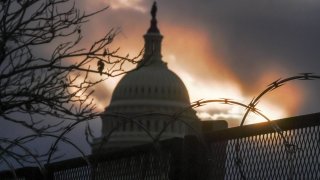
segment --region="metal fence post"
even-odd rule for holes
[[[171,166],[169,174],[169,179],[172,180],[182,180],[183,178],[183,169],[182,167],[183,163],[183,157],[182,153],[183,147],[182,149],[183,143],[183,139],[179,138],[177,138],[172,140],[170,145],[171,159]]]
[[[197,137],[193,135],[187,135],[189,136],[185,136],[183,147],[183,172],[184,178],[182,179],[189,180],[205,180],[207,177],[208,172],[207,171],[208,167],[208,163],[204,146],[199,141]]]

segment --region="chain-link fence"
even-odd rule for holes
[[[282,134],[275,132],[273,127],[268,123],[263,123],[227,129],[205,134],[205,141],[200,141],[194,136],[188,136],[183,139],[179,138],[175,138],[145,145],[125,149],[118,151],[92,155],[86,161],[80,158],[54,163],[46,166],[46,172],[44,172],[47,178],[56,180],[65,179],[77,179],[81,180],[92,179],[107,179],[118,180],[141,179],[155,180],[170,179],[176,180],[183,179],[320,179],[320,113],[284,119],[275,122],[282,130]],[[19,179],[43,179],[43,173],[34,168],[17,169],[16,174]],[[13,179],[12,172],[1,172],[0,179]]]

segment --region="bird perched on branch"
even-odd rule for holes
[[[101,74],[99,75],[102,75],[104,68],[105,65],[103,61],[100,59],[97,64],[99,73]]]

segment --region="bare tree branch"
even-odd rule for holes
[[[87,47],[82,47],[83,36],[81,26],[87,22],[93,16],[108,9],[108,6],[89,13],[79,10],[76,6],[77,1],[67,0],[5,0],[0,2],[0,121],[5,121],[29,130],[31,134],[37,136],[55,134],[64,130],[67,121],[80,122],[94,118],[98,115],[95,104],[91,96],[94,92],[93,87],[107,78],[117,76],[127,72],[123,68],[125,63],[135,64],[143,51],[134,57],[119,54],[119,47],[114,50],[110,47],[113,41],[119,32],[119,29],[113,29]],[[19,136],[12,140],[0,137],[0,143],[14,142],[22,148],[24,144],[34,140],[34,138],[30,138],[26,141],[20,141]],[[5,148],[6,153],[0,153],[1,156],[11,154],[11,158],[18,159],[24,157],[10,148]],[[59,119],[52,122],[48,121],[48,119]],[[55,137],[69,142],[63,137]],[[102,76],[99,78],[92,78],[92,76]],[[41,52],[46,49],[46,53]]]

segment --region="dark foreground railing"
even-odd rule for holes
[[[200,140],[192,136],[188,136],[183,139],[175,138],[151,144],[130,148],[115,152],[110,153],[98,154],[88,157],[90,164],[81,158],[73,159],[55,163],[46,166],[46,178],[41,174],[37,168],[25,168],[17,170],[16,173],[19,179],[44,179],[61,180],[72,179],[87,180],[91,179],[98,180],[102,179],[123,180],[140,179],[157,180],[170,179],[174,180],[185,179],[195,180],[212,179],[320,179],[320,113],[308,115],[274,121],[283,131],[283,137],[272,128],[269,123],[263,123],[233,128],[205,134]],[[13,179],[12,172],[0,172],[0,179]]]
[[[96,154],[89,157],[90,165],[81,159],[70,160],[52,164],[46,168],[51,172],[50,179],[58,180],[73,179],[95,179],[99,180],[110,179],[129,179],[176,179],[180,170],[175,168],[180,166],[180,149],[182,140],[178,138],[169,140],[156,144],[151,144],[125,149],[124,150],[110,153]]]
[[[222,177],[218,179],[308,179],[320,179],[320,113],[290,118],[275,121],[282,131],[284,138],[271,127],[269,123],[263,123],[236,128],[227,129],[222,131],[211,133],[206,135],[207,141],[210,145],[213,158],[209,176],[209,179],[217,179],[216,177]],[[215,170],[220,168],[220,172]]]
[[[100,180],[110,179],[117,180],[146,179],[179,179],[181,176],[181,163],[182,165],[181,149],[183,146],[183,139],[179,138],[172,138],[174,139],[165,140],[158,143],[154,143],[130,148],[119,151],[92,155],[88,157],[87,161],[82,158],[77,158],[54,163],[45,166],[46,172],[42,173],[36,168],[29,167],[16,170],[16,174],[19,179],[32,180],[36,179],[63,180],[87,180],[91,179]],[[0,179],[13,179],[13,173],[9,171],[0,172]]]

